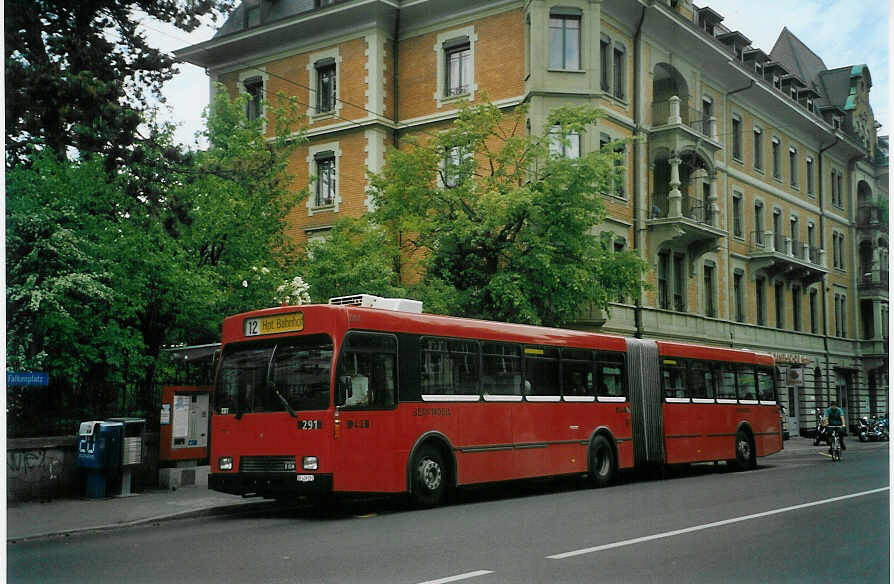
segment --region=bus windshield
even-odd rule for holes
[[[328,335],[312,335],[304,337],[283,339],[270,343],[253,343],[229,347],[224,350],[219,371],[215,393],[215,413],[240,415],[248,413],[311,410],[327,409],[329,402],[329,393],[333,352],[333,343]]]

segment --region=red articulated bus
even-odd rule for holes
[[[448,489],[463,485],[557,475],[586,474],[597,487],[612,483],[620,469],[727,459],[745,470],[755,467],[757,458],[783,449],[771,356],[752,352],[567,330],[422,314],[420,302],[360,295],[331,300],[329,305],[284,306],[235,315],[224,320],[212,419],[210,488],[226,493],[282,499],[329,493],[410,493],[419,505],[436,505]]]

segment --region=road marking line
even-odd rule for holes
[[[480,570],[466,573],[434,580],[426,581],[418,584],[445,584],[451,582],[468,579],[493,573],[493,571],[485,570]]]
[[[778,509],[719,521],[637,538],[620,541],[598,546],[547,556],[548,559],[563,559],[575,556],[621,547],[698,531],[721,526],[810,507],[877,493],[890,490],[890,486],[851,494],[793,506]]]

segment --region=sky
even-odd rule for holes
[[[732,30],[738,30],[751,40],[754,47],[770,52],[784,25],[821,58],[829,69],[858,64],[868,64],[873,83],[869,99],[876,118],[883,126],[879,131],[881,135],[889,135],[890,87],[891,72],[888,55],[890,43],[888,0],[703,0],[698,6],[709,6],[725,18],[723,24]],[[180,66],[181,72],[162,89],[169,105],[162,113],[163,118],[180,124],[176,139],[184,144],[193,145],[195,133],[202,128],[202,110],[208,105],[209,79],[201,68],[185,63]],[[158,23],[147,23],[147,35],[151,43],[168,52],[210,39],[214,33],[214,28],[206,27],[189,34]]]

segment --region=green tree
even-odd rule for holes
[[[7,352],[11,369],[46,370],[67,403],[81,404],[85,395],[102,397],[123,383],[135,387],[138,404],[148,413],[153,400],[155,373],[164,345],[217,340],[224,315],[274,303],[276,290],[286,278],[285,269],[295,252],[284,238],[286,214],[304,195],[291,189],[285,161],[303,137],[295,132],[300,119],[296,102],[282,97],[269,104],[271,122],[280,132],[273,142],[264,137],[260,122],[244,118],[245,95],[231,101],[223,91],[217,93],[207,121],[208,151],[179,153],[180,164],[170,165],[171,127],[155,127],[154,148],[144,148],[140,161],[110,175],[104,157],[86,155],[72,161],[58,159],[49,151],[36,155],[31,165],[12,168],[7,175],[8,327]],[[135,183],[153,183],[153,200],[130,193]]]
[[[127,164],[145,140],[138,132],[152,96],[161,101],[161,86],[177,72],[174,58],[148,44],[139,20],[146,18],[172,24],[184,31],[195,30],[205,17],[216,18],[230,10],[233,0],[93,0],[85,3],[62,0],[7,0],[4,6],[6,105],[6,166],[31,163],[31,153],[35,147],[47,147],[61,158],[72,148],[78,151],[104,153],[107,169]]]
[[[449,313],[507,321],[554,325],[570,322],[589,306],[607,310],[617,296],[637,297],[646,265],[634,252],[617,252],[593,230],[605,217],[600,193],[612,192],[624,173],[613,145],[575,158],[556,154],[572,147],[572,139],[593,127],[602,115],[592,107],[561,107],[550,113],[546,126],[559,132],[528,136],[525,129],[526,110],[522,107],[506,114],[491,103],[463,107],[455,123],[446,130],[401,150],[391,150],[382,173],[371,176],[375,223],[388,229],[394,241],[401,241],[405,258],[419,258],[422,276],[414,291],[431,306]],[[362,262],[360,253],[351,260]]]

